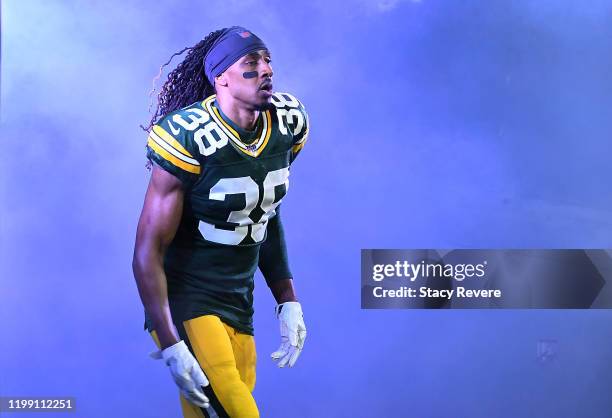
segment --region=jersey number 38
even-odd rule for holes
[[[280,204],[281,200],[275,202],[276,198],[275,188],[284,184],[287,191],[289,184],[289,167],[268,172],[263,182],[263,198],[259,206],[264,213],[258,222],[254,222],[249,216],[256,206],[260,197],[259,186],[250,176],[231,178],[222,178],[210,189],[209,198],[213,200],[224,201],[227,195],[234,194],[244,194],[246,203],[243,209],[230,212],[226,222],[238,224],[233,230],[218,229],[215,225],[203,221],[199,221],[199,231],[206,240],[228,245],[237,245],[245,239],[250,232],[252,239],[257,243],[264,239],[268,218],[273,215],[276,207]]]

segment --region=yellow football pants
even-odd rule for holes
[[[184,418],[207,418],[211,416],[238,418],[259,418],[259,412],[251,392],[254,390],[255,382],[256,350],[253,336],[240,333],[230,326],[222,322],[216,315],[206,315],[183,322],[184,328],[193,352],[209,381],[212,389],[211,406],[215,411],[205,410],[189,402],[181,394],[180,398]],[[159,348],[159,343],[155,330],[151,334]]]

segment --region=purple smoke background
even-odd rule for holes
[[[272,299],[260,275],[256,279],[257,401],[264,417],[603,417],[611,416],[612,313],[606,310],[458,311],[364,311],[360,310],[360,248],[612,248],[611,142],[612,120],[612,5],[605,1],[511,1],[369,0],[292,2],[275,1],[52,1],[30,0],[2,2],[2,40],[0,264],[0,396],[74,396],[79,417],[180,417],[177,392],[165,366],[146,355],[155,348],[142,327],[142,310],[131,271],[133,240],[148,178],[144,154],[145,135],[137,125],[148,121],[148,92],[160,66],[174,52],[196,43],[212,30],[240,23],[265,39],[273,54],[275,90],[292,92],[306,104],[312,124],[310,140],[292,169],[291,190],[282,207],[290,258],[309,333],[303,354],[294,370],[278,370],[268,356],[280,343]],[[558,357],[547,365],[536,358],[539,340],[557,341]]]

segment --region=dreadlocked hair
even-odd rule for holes
[[[157,121],[169,113],[203,99],[215,93],[214,87],[210,83],[204,73],[203,61],[210,48],[223,32],[224,28],[210,33],[202,40],[192,47],[187,47],[171,56],[168,61],[161,66],[158,74],[153,81],[153,88],[150,93],[150,97],[154,94],[156,81],[160,78],[163,70],[172,61],[173,57],[178,56],[189,50],[184,59],[174,70],[170,72],[157,97],[157,104],[156,109],[147,127],[140,125],[142,129],[148,132]]]

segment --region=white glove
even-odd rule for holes
[[[208,386],[209,382],[197,361],[190,352],[183,340],[163,350],[153,352],[149,355],[155,359],[163,359],[169,368],[173,378],[186,400],[200,407],[205,408],[209,408],[209,399],[205,396],[201,386]]]
[[[297,360],[302,350],[307,333],[303,317],[301,306],[299,302],[285,302],[277,306],[275,310],[277,316],[280,322],[281,344],[278,350],[272,353],[271,356],[274,361],[278,361],[278,367],[293,366]]]

